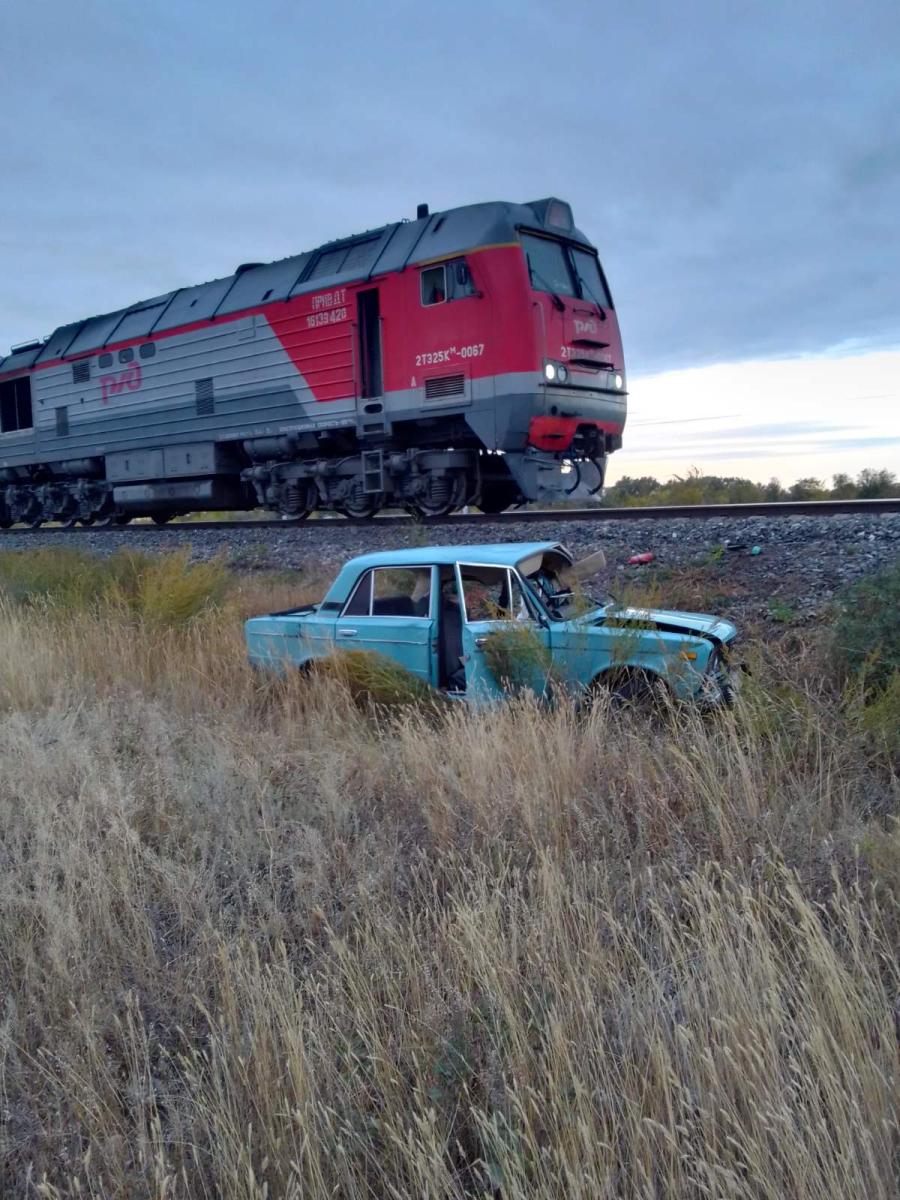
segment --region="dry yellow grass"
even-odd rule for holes
[[[757,671],[739,712],[715,721],[596,712],[586,721],[522,701],[488,713],[365,715],[333,678],[266,682],[245,666],[240,617],[311,597],[289,581],[269,587],[246,582],[217,608],[176,629],[119,611],[80,614],[0,607],[0,1158],[0,1194],[49,1197],[304,1197],[700,1198],[888,1200],[896,1194],[898,787],[894,766],[853,705],[836,693],[812,640],[756,651]]]

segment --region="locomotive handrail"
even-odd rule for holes
[[[419,234],[412,244],[399,270],[404,271],[408,264],[412,255],[437,214],[430,214],[425,220],[423,227]]]
[[[162,309],[148,331],[147,336],[148,338],[152,337],[153,333],[175,300],[185,289],[183,286],[175,289],[170,295],[169,300],[163,305]]]
[[[401,222],[395,222],[391,227],[388,235],[383,245],[379,250],[371,267],[365,278],[365,282],[369,282],[374,274],[378,263],[381,259],[391,242],[397,230],[400,226]]]

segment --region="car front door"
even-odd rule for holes
[[[548,630],[536,619],[536,610],[526,597],[516,573],[513,569],[500,566],[458,563],[456,567],[458,592],[462,599],[462,642],[466,681],[466,696],[476,702],[488,702],[522,690],[542,695],[548,683],[550,659]]]
[[[363,650],[385,655],[426,682],[437,686],[437,645],[432,596],[436,571],[431,566],[413,567],[399,565],[369,569],[362,574],[335,625],[335,642],[338,650]]]

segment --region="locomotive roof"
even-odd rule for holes
[[[553,198],[522,204],[494,201],[454,208],[409,221],[402,221],[321,245],[309,251],[269,263],[245,264],[226,277],[172,291],[118,310],[62,326],[46,339],[15,347],[7,357],[0,357],[0,374],[25,371],[43,361],[82,356],[128,340],[145,337],[192,323],[211,319],[329,287],[400,270],[409,265],[464,252],[475,247],[515,241],[520,228],[541,229],[590,245],[588,239],[573,225],[569,205]]]

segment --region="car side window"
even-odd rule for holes
[[[477,621],[519,621],[530,620],[532,616],[517,577],[507,568],[484,566],[460,566],[462,582],[466,621],[470,623]]]
[[[431,567],[412,568],[398,567],[375,569],[371,615],[428,617],[430,613],[431,597]]]
[[[370,615],[371,609],[372,577],[374,573],[370,570],[365,573],[359,581],[342,613],[343,616],[361,616]]]
[[[342,614],[351,617],[370,616],[393,617],[429,617],[431,612],[431,567],[405,567],[379,567],[368,571],[360,580]]]

